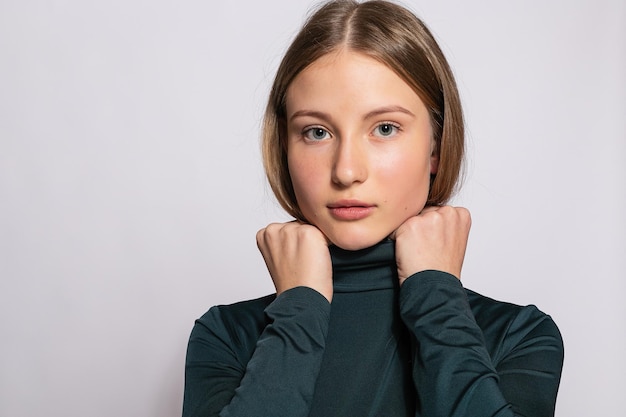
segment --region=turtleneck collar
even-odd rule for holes
[[[334,292],[356,292],[396,288],[398,287],[397,268],[395,258],[395,243],[391,239],[386,239],[371,247],[355,251],[344,250],[336,246],[330,246],[333,274]]]

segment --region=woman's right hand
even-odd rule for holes
[[[306,286],[319,292],[330,302],[333,296],[332,273],[332,267],[328,245],[328,241],[321,231],[314,226],[293,221],[286,223],[273,223],[258,231],[256,237],[258,247],[264,259],[275,286],[278,295],[287,290],[300,286]]]

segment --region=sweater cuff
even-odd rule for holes
[[[298,286],[283,292],[265,309],[266,314],[273,319],[282,312],[290,311],[291,313],[298,312],[305,315],[307,311],[313,314],[318,313],[322,320],[328,321],[330,317],[331,304],[328,301],[321,293],[309,287],[303,286]]]
[[[449,273],[437,270],[424,270],[416,273],[408,277],[401,286],[401,295],[414,292],[415,291],[422,291],[427,288],[443,285],[463,289],[461,281],[453,275]]]
[[[425,316],[438,311],[434,317],[442,318],[441,314],[453,316],[457,314],[461,314],[469,319],[475,328],[475,323],[466,292],[461,283],[454,275],[439,270],[425,270],[412,275],[404,282],[400,290],[399,301],[402,316],[406,324],[418,320],[422,321]],[[419,325],[414,331],[421,331]]]

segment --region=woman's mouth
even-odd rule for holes
[[[338,220],[351,221],[363,219],[371,214],[375,210],[375,205],[353,200],[343,200],[330,204],[327,206],[332,216]]]

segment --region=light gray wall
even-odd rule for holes
[[[254,241],[255,231],[272,221],[286,219],[271,197],[260,166],[258,147],[259,122],[269,83],[282,52],[310,6],[310,1],[277,0],[258,2],[139,0],[87,1],[0,1],[0,416],[174,416],[180,414],[186,341],[194,320],[212,305],[265,295],[273,289]],[[489,296],[522,304],[534,303],[555,318],[566,342],[566,360],[557,416],[619,415],[626,383],[625,222],[626,6],[622,0],[481,1],[407,1],[437,34],[456,72],[467,113],[470,161],[465,189],[455,202],[471,209],[474,221],[464,274],[465,285]]]

